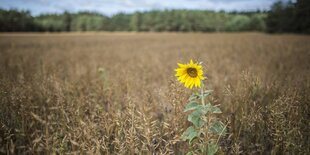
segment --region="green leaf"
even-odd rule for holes
[[[183,133],[182,138],[184,141],[189,140],[189,143],[191,143],[191,141],[195,138],[199,136],[198,132],[195,130],[193,126],[189,126],[191,127],[188,127],[186,131]]]
[[[195,126],[199,128],[203,126],[204,125],[204,121],[201,119],[201,115],[203,115],[203,111],[202,111],[199,109],[196,110],[189,115],[188,116],[188,121],[192,122]]]
[[[214,90],[206,90],[205,92],[204,90],[203,97],[206,97],[210,95],[213,91]],[[199,96],[201,97],[201,93]]]
[[[195,101],[193,101],[189,103],[185,106],[184,112],[192,110],[195,110],[199,105],[200,104]]]
[[[194,101],[198,99],[200,99],[200,95],[198,93],[194,93],[189,97],[189,101]]]
[[[186,154],[187,155],[193,155],[192,151],[191,151]]]
[[[211,111],[211,106],[213,106],[209,103],[210,104],[207,104],[203,106],[201,104],[200,110],[204,112],[204,114],[206,114]]]
[[[203,106],[201,104],[201,107],[199,107],[202,111],[204,111],[205,114],[209,113],[207,112],[218,113],[222,113],[219,107],[213,106],[212,107],[211,103],[209,103]],[[197,110],[198,108],[198,107],[196,108]]]
[[[214,113],[222,113],[222,112],[219,107],[213,106],[211,108],[211,112]]]
[[[212,142],[211,141],[208,145],[208,155],[214,155],[218,150],[218,145],[216,143]]]
[[[224,124],[222,122],[218,121],[217,121],[213,123],[210,128],[209,131],[215,134],[221,135],[222,134],[226,132],[226,128]]]

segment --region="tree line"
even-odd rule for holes
[[[31,16],[29,11],[5,10],[0,10],[1,31],[48,31],[52,32],[69,31],[181,31],[185,32],[190,31],[203,31],[207,32],[218,31],[248,31],[252,30],[259,31],[264,31],[266,27],[265,24],[266,13],[257,12],[245,13],[230,13],[209,11],[187,10],[165,10],[163,11],[155,10],[147,12],[137,12],[130,14],[119,13],[109,17],[98,13],[90,12],[85,12],[73,13],[65,12],[61,14],[46,14],[35,17]]]
[[[83,12],[73,13],[65,12],[61,14],[44,14],[37,16],[31,16],[29,11],[8,10],[0,9],[0,31],[4,32],[17,31],[47,31],[51,32],[74,31],[160,31],[177,31],[188,32],[192,31],[209,32],[228,31],[232,32],[237,31],[256,31],[279,32],[292,32],[309,33],[309,16],[309,1],[305,0],[297,0],[297,3],[287,2],[289,3],[278,2],[273,5],[271,10],[267,12],[256,11],[254,12],[235,12],[191,10],[157,10],[142,12],[138,12],[127,14],[123,13],[119,13],[109,17],[99,13],[93,12]]]
[[[280,1],[275,3],[272,7],[266,19],[267,31],[273,33],[291,32],[300,33],[305,33],[310,34],[310,0],[298,0],[294,3],[289,1],[285,3]]]

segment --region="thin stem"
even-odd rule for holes
[[[217,145],[219,141],[225,130],[228,124],[227,123],[221,132],[216,142]]]
[[[202,80],[201,83],[201,101],[202,105],[205,105],[204,98],[204,85]]]

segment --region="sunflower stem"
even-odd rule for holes
[[[205,105],[204,98],[204,84],[202,80],[201,83],[201,102],[203,106]]]

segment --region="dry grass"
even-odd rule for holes
[[[0,133],[0,152],[8,154],[48,154],[52,153],[63,154],[67,153],[115,154],[183,154],[188,148],[187,144],[179,139],[181,134],[188,125],[183,110],[184,105],[190,92],[177,83],[173,73],[177,62],[186,62],[191,58],[204,62],[208,79],[206,83],[208,89],[215,90],[212,100],[216,104],[220,104],[225,113],[220,116],[228,125],[228,134],[221,139],[221,154],[310,154],[310,78],[310,37],[294,35],[269,35],[257,33],[206,34],[198,33],[99,33],[77,34],[0,34]]]

